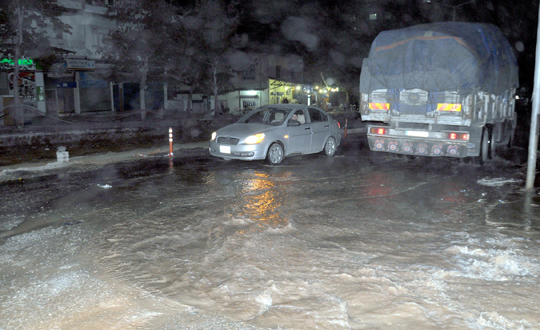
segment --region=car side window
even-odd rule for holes
[[[305,124],[306,121],[304,111],[302,110],[296,110],[291,117],[290,121],[296,121],[301,124]]]
[[[297,110],[298,116],[298,121],[301,123],[299,124],[304,124],[306,123],[304,111],[303,110],[299,110],[298,112]]]
[[[328,121],[328,118],[326,114],[317,109],[313,108],[310,108],[308,109],[311,120],[312,123],[317,122],[321,122]]]
[[[286,111],[282,110],[273,110],[270,114],[269,119],[269,123],[272,125],[281,125],[285,119]]]

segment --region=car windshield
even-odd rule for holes
[[[238,123],[257,123],[278,126],[282,124],[286,118],[290,111],[290,109],[277,108],[267,107],[261,107],[251,111],[239,120]]]

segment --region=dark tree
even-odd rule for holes
[[[149,81],[161,81],[165,79],[172,79],[176,81],[183,81],[184,75],[190,64],[189,58],[190,54],[189,35],[184,27],[182,10],[172,2],[163,0],[130,0],[122,2],[122,6],[109,7],[106,15],[117,23],[117,28],[113,30],[105,41],[103,52],[104,59],[114,65],[114,73],[126,72],[132,75],[139,82],[140,94],[140,107],[142,120],[146,119],[145,91]]]
[[[227,58],[227,54],[230,49],[233,36],[235,35],[239,21],[238,12],[232,3],[228,5],[222,0],[199,0],[193,15],[189,15],[190,23],[188,28],[191,32],[194,38],[198,41],[197,50],[197,55],[203,62],[206,67],[205,75],[210,78],[210,87],[214,96],[215,105],[217,108],[218,102],[218,95],[220,91],[220,86],[226,86],[231,76],[231,69],[228,64]]]

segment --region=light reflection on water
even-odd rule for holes
[[[251,170],[242,171],[232,177],[225,177],[222,172],[209,172],[204,179],[205,183],[212,191],[219,190],[221,195],[231,197],[226,199],[224,207],[225,213],[234,218],[255,220],[262,226],[280,227],[289,225],[289,221],[283,209],[287,204],[287,200],[292,200],[293,196],[287,191],[293,179],[290,172],[282,172],[276,171],[271,173],[256,169],[249,169]]]
[[[276,184],[276,181],[273,180],[274,176],[260,171],[253,171],[243,182],[243,186],[240,191],[242,194],[240,201],[241,207],[237,209],[241,211],[241,216],[258,221],[262,221],[274,227],[287,225],[289,220],[282,218],[281,208],[286,197],[283,193],[283,186],[288,184],[285,182],[281,182],[279,188]]]

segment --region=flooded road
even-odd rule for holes
[[[205,150],[169,161],[166,157],[144,158],[101,165],[83,164],[1,184],[3,203],[0,225],[4,239],[0,241],[0,329],[103,328],[142,329],[268,329],[539,329],[540,321],[537,310],[540,299],[540,231],[538,197],[523,192],[526,167],[501,158],[481,167],[451,159],[407,158],[367,151],[363,141],[352,141],[333,158],[319,155],[286,158],[281,166],[269,166],[261,162],[236,162],[210,158]]]

